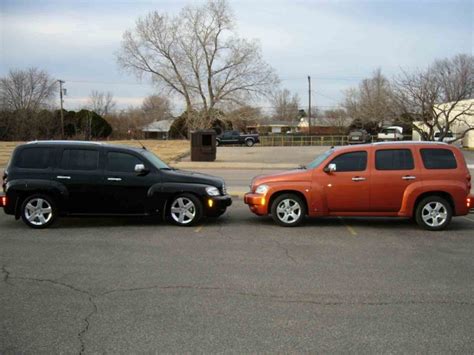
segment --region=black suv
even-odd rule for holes
[[[6,214],[15,215],[16,219],[22,218],[27,225],[34,228],[46,228],[60,215],[160,215],[175,224],[184,226],[195,225],[204,216],[217,217],[223,214],[232,202],[231,197],[227,195],[223,179],[208,175],[172,169],[151,152],[143,148],[74,141],[37,141],[18,146],[14,151],[10,162],[3,175],[3,190],[5,194],[1,199]]]

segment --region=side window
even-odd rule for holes
[[[65,149],[63,152],[60,165],[61,169],[70,170],[94,170],[98,169],[99,163],[99,153],[97,150],[75,149]]]
[[[119,152],[107,152],[107,170],[115,172],[122,172],[135,173],[135,164],[143,164],[143,161],[131,154]]]
[[[457,165],[455,157],[452,151],[448,149],[433,149],[421,149],[421,154],[424,166],[427,169],[456,169]]]
[[[410,170],[414,169],[414,163],[413,156],[411,150],[407,149],[391,149],[389,150],[377,150],[375,156],[375,164],[377,170]]]
[[[17,157],[14,165],[20,168],[35,169],[44,169],[50,167],[52,159],[54,152],[54,148],[27,148],[20,151]]]
[[[342,154],[333,159],[330,163],[336,164],[336,172],[362,171],[366,170],[367,162],[367,151],[356,151],[358,152],[353,152]]]

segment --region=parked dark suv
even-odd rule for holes
[[[18,146],[14,151],[10,162],[3,177],[3,189],[5,194],[1,199],[6,214],[15,215],[16,219],[22,218],[27,225],[34,228],[46,228],[60,215],[160,215],[175,224],[184,226],[197,224],[203,216],[216,217],[222,215],[231,204],[231,197],[227,195],[223,179],[207,175],[171,169],[155,155],[146,149],[98,143],[71,141],[37,141]]]

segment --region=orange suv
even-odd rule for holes
[[[300,224],[306,216],[386,216],[414,218],[421,227],[430,230],[442,230],[450,223],[452,216],[460,216],[468,214],[474,197],[470,195],[471,177],[462,153],[458,148],[444,143],[416,142],[391,142],[332,148],[318,157],[311,163],[298,169],[270,175],[254,177],[250,192],[246,194],[244,199],[252,212],[258,215],[271,214],[275,222],[282,226],[295,226]]]

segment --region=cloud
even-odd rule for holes
[[[313,75],[314,101],[320,105],[333,105],[342,98],[342,91],[367,76],[379,66],[388,77],[397,73],[401,67],[408,70],[429,65],[435,59],[454,55],[461,52],[472,53],[473,41],[473,3],[458,1],[441,2],[431,1],[297,1],[253,1],[237,0],[230,3],[236,16],[238,34],[246,38],[257,38],[261,43],[265,60],[274,67],[283,80],[282,85],[297,93],[304,103],[307,93],[307,75]],[[10,68],[22,68],[36,66],[46,70],[56,77],[91,81],[87,83],[67,82],[68,87],[78,103],[99,85],[93,82],[103,82],[99,90],[110,91],[123,99],[124,105],[139,100],[154,90],[151,86],[138,87],[112,84],[121,81],[134,81],[119,71],[114,54],[119,48],[122,34],[125,30],[133,27],[136,19],[151,10],[176,13],[187,1],[92,2],[87,0],[65,2],[44,0],[40,2],[9,2],[1,9],[0,30],[1,41],[0,76]]]

